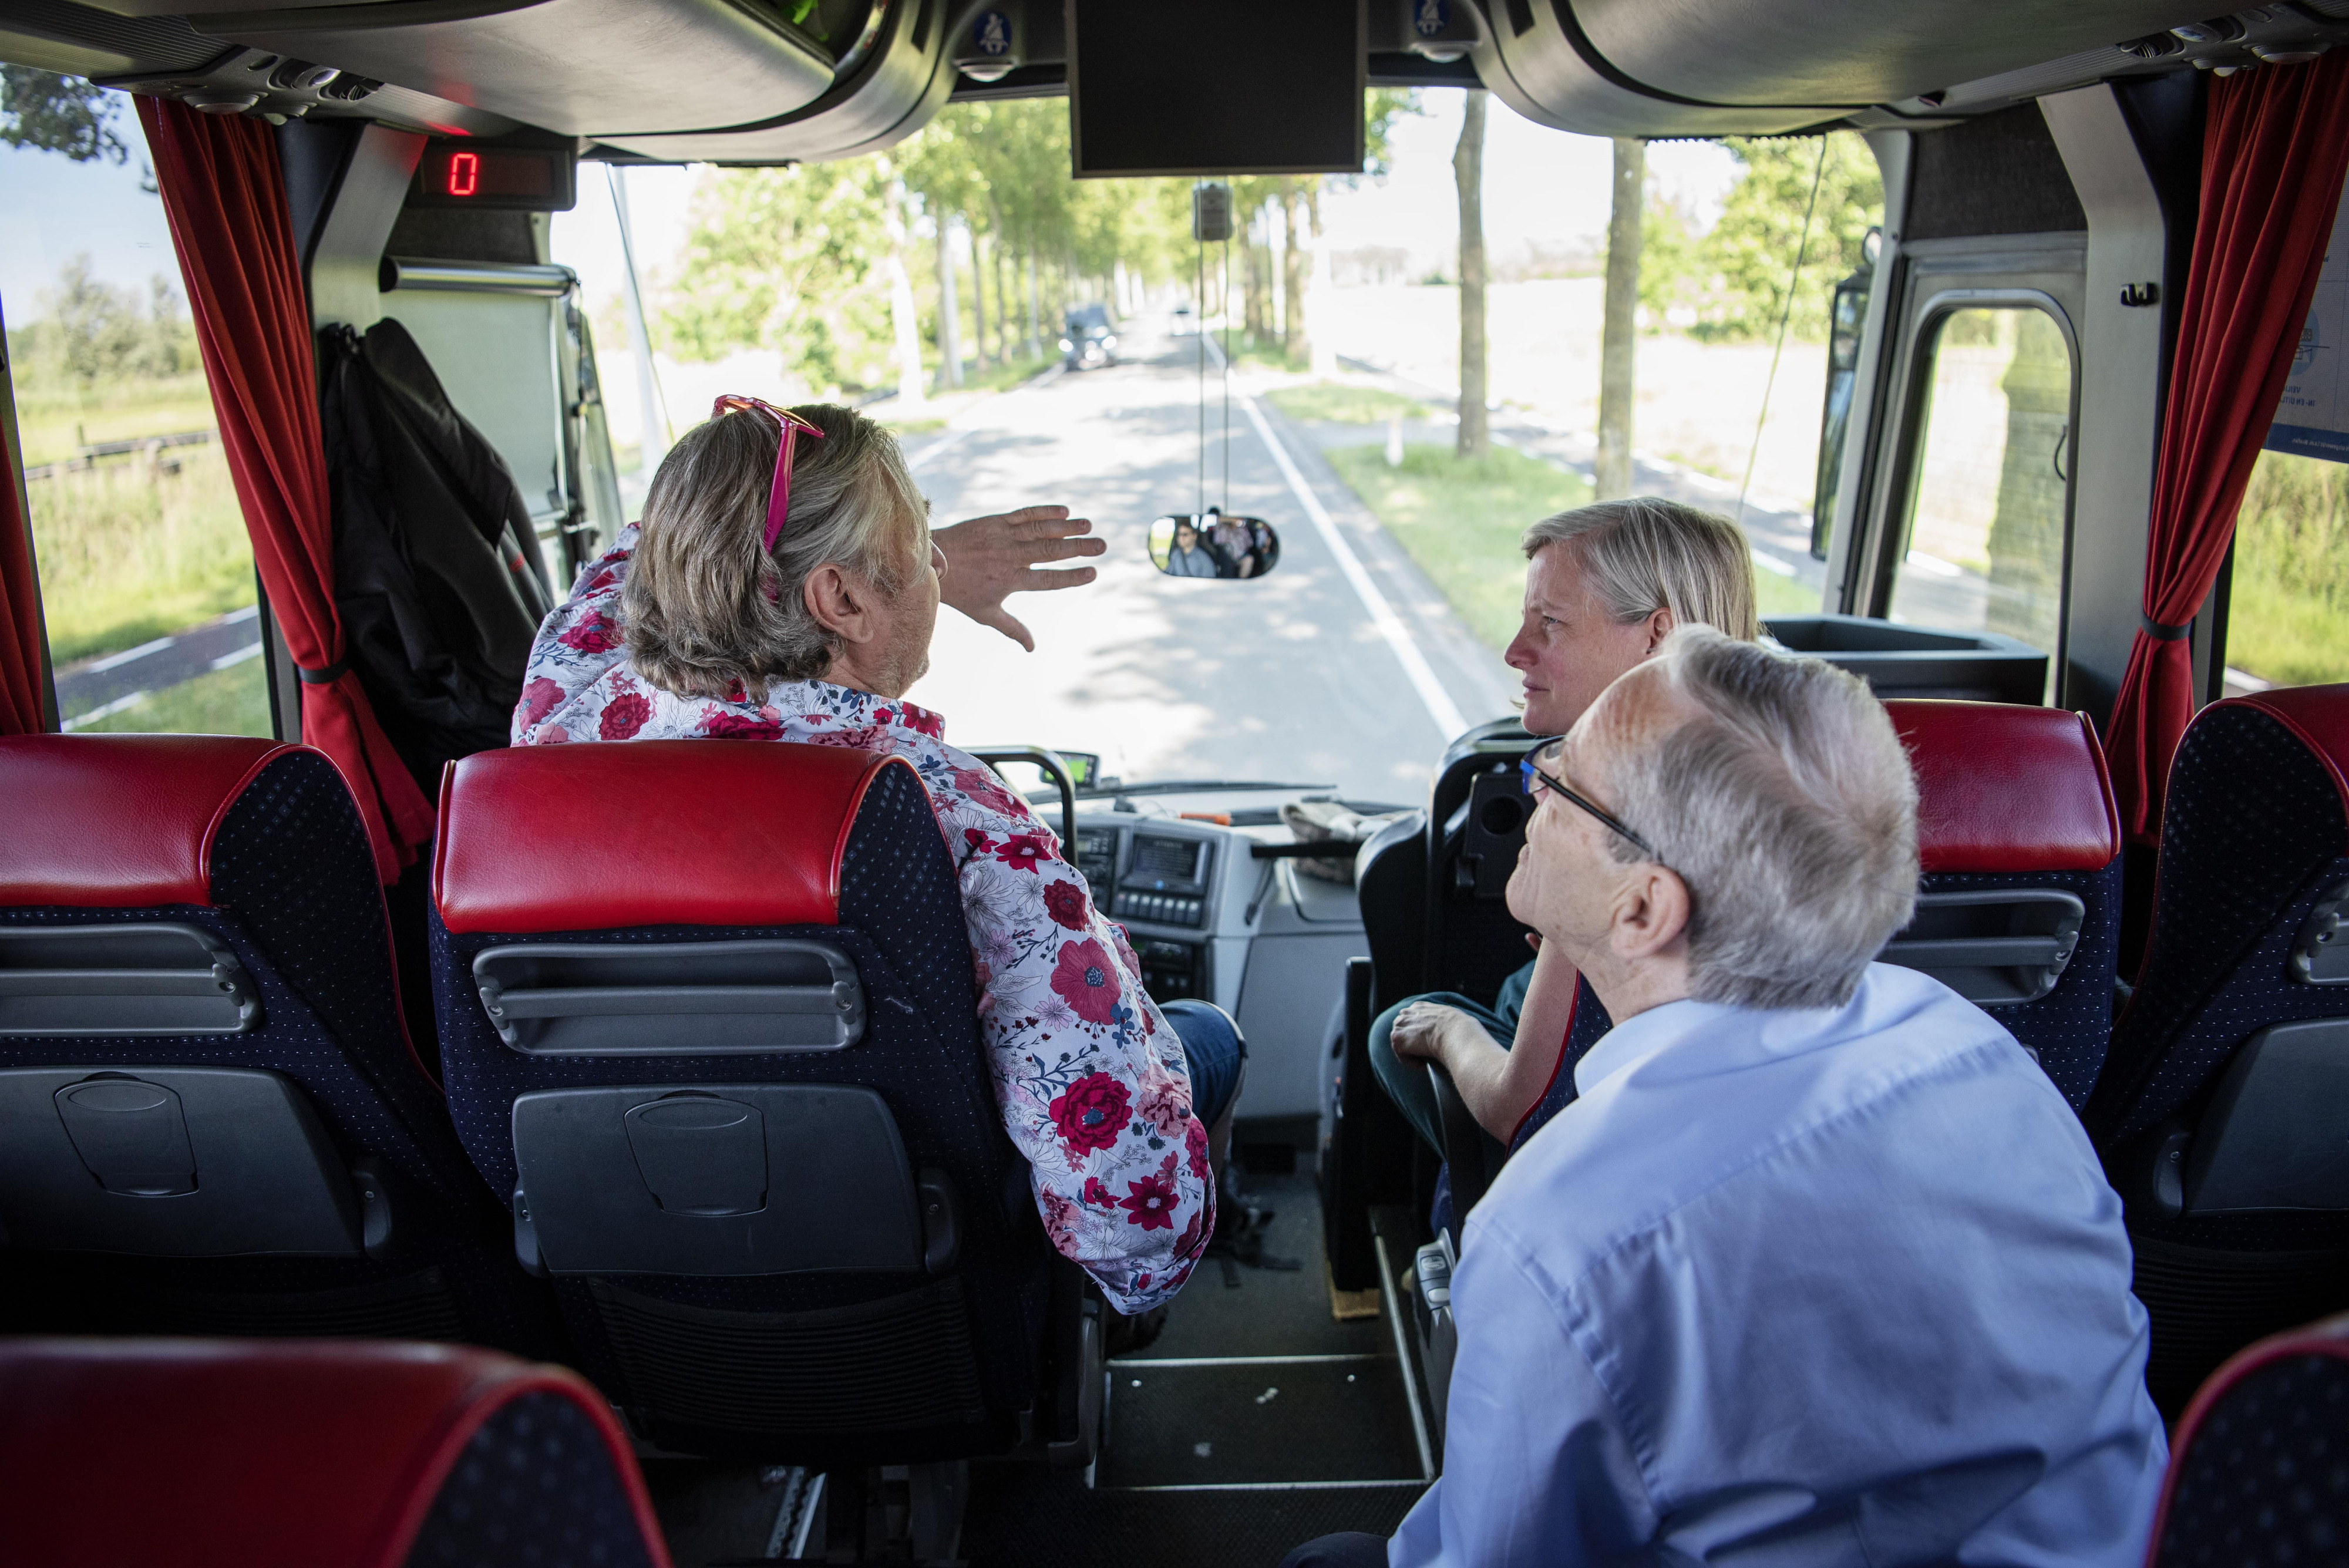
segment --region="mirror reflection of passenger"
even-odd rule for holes
[[[1255,548],[1256,566],[1255,575],[1260,576],[1271,571],[1278,560],[1278,545],[1277,537],[1268,524],[1258,519],[1248,519],[1248,525]]]
[[[1215,553],[1205,544],[1196,527],[1188,519],[1177,521],[1173,545],[1169,552],[1165,571],[1171,576],[1199,578],[1214,578],[1221,575],[1220,565]]]
[[[1610,681],[1652,655],[1676,626],[1702,622],[1745,641],[1759,636],[1751,554],[1743,535],[1727,519],[1660,498],[1645,497],[1587,506],[1546,519],[1527,529],[1522,543],[1528,559],[1522,626],[1506,650],[1506,661],[1523,674],[1526,730],[1537,736],[1564,734]],[[1548,1089],[1573,1019],[1578,975],[1561,954],[1537,948],[1536,959],[1506,980],[1491,1005],[1453,992],[1412,998],[1382,1013],[1371,1027],[1369,1055],[1381,1084],[1421,1136],[1440,1149],[1439,1116],[1422,1059],[1445,1059],[1464,1105],[1486,1131],[1506,1144]]]
[[[1207,528],[1207,541],[1224,563],[1223,576],[1246,579],[1257,574],[1255,541],[1247,519],[1217,515],[1217,520]]]
[[[916,764],[957,874],[979,986],[980,1033],[1009,1137],[1030,1164],[1034,1198],[1054,1247],[1085,1269],[1121,1313],[1137,1314],[1164,1302],[1183,1285],[1215,1231],[1215,1188],[1246,1053],[1226,1015],[1201,1002],[1153,1002],[1124,935],[1102,916],[1056,837],[981,762],[944,742],[942,718],[902,700],[925,670],[941,601],[1031,646],[1001,603],[1009,592],[1090,582],[1092,569],[1030,574],[1029,563],[1084,555],[1086,523],[1051,506],[931,530],[924,500],[889,432],[850,410],[823,404],[784,410],[731,397],[667,454],[647,497],[644,518],[588,569],[539,630],[512,732],[514,744],[653,739],[779,740],[899,753]],[[658,802],[614,802],[615,812],[657,812]],[[790,443],[778,437],[785,420],[802,421]]]
[[[1919,874],[1915,781],[1886,711],[1856,676],[1690,627],[1605,691],[1564,739],[1534,756],[1541,792],[1507,895],[1510,909],[1584,973],[1617,1024],[1572,1070],[1581,1095],[1522,1146],[1468,1217],[1450,1299],[1460,1337],[1448,1394],[1444,1469],[1393,1536],[1329,1536],[1290,1553],[1285,1568],[1740,1563],[2084,1564],[2138,1568],[2168,1458],[2163,1426],[2143,1383],[2149,1339],[2119,1201],[2064,1096],[2004,1028],[1934,978],[1870,960],[1910,915]]]

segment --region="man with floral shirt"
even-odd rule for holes
[[[901,699],[925,669],[950,545],[987,563],[957,607],[1029,643],[1000,603],[1015,588],[1090,580],[1091,571],[1031,575],[1026,562],[1093,553],[1061,543],[1085,529],[1059,508],[1037,508],[932,533],[893,438],[857,414],[824,404],[776,411],[747,400],[721,400],[719,414],[674,448],[648,493],[643,524],[627,528],[540,628],[512,730],[514,744],[643,739],[764,739],[890,751],[907,757],[922,778],[956,870],[976,966],[982,1033],[1007,1129],[1031,1166],[1037,1205],[1055,1248],[1087,1270],[1121,1313],[1137,1314],[1167,1300],[1186,1280],[1215,1229],[1215,1171],[1208,1127],[1226,1127],[1243,1065],[1239,1038],[1221,1012],[1197,1002],[1154,1003],[1123,932],[1102,917],[1054,836],[981,762],[945,743],[942,719]]]

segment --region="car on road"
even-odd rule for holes
[[[1063,333],[1059,344],[1066,367],[1071,370],[1114,365],[1119,339],[1106,306],[1094,302],[1070,309],[1065,316]]]

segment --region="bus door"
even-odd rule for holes
[[[2064,659],[2065,619],[2087,268],[2085,220],[2034,104],[1981,120],[1911,137],[1903,223],[1889,222],[1878,281],[1886,290],[1871,441],[1857,496],[1857,526],[1838,538],[1829,571],[1845,611],[1935,629],[2012,636],[2051,656],[2046,700],[2054,700]]]

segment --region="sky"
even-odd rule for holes
[[[52,287],[60,270],[76,254],[88,254],[97,276],[114,285],[137,287],[143,296],[146,279],[160,273],[179,288],[178,268],[160,197],[140,191],[147,147],[125,94],[109,94],[122,105],[114,126],[130,151],[127,163],[119,166],[101,161],[76,164],[58,153],[0,146],[0,306],[11,321],[20,324],[39,313],[39,295]]]
[[[1488,252],[1496,263],[1523,253],[1530,244],[1557,248],[1588,244],[1605,234],[1611,201],[1612,148],[1608,139],[1573,135],[1534,124],[1495,99],[1489,101],[1484,174],[1484,219]],[[1423,266],[1447,264],[1457,240],[1457,196],[1452,161],[1462,122],[1463,91],[1430,88],[1421,95],[1424,114],[1396,119],[1390,128],[1391,172],[1382,182],[1364,179],[1354,189],[1331,191],[1322,200],[1325,234],[1333,247],[1402,246]],[[1685,207],[1698,231],[1710,227],[1736,171],[1728,152],[1711,142],[1651,143],[1647,161],[1651,192]]]
[[[0,148],[0,306],[19,322],[38,313],[38,299],[71,255],[87,252],[101,279],[138,286],[156,273],[175,278],[176,268],[160,199],[139,190],[146,148],[126,101],[114,123],[131,151],[128,164],[72,163],[54,153]],[[1611,179],[1611,148],[1607,140],[1569,135],[1526,122],[1495,100],[1488,119],[1485,213],[1488,246],[1497,263],[1537,245],[1588,244],[1606,229]],[[1335,247],[1401,246],[1423,267],[1447,265],[1456,235],[1456,199],[1451,161],[1461,121],[1462,92],[1432,88],[1422,95],[1426,113],[1397,121],[1391,134],[1392,172],[1325,197],[1324,223]],[[618,292],[623,274],[606,171],[591,164],[582,168],[575,210],[554,215],[553,253],[580,272],[591,304]],[[685,239],[695,168],[635,168],[624,171],[640,267],[670,274]],[[1727,152],[1709,142],[1651,143],[1648,154],[1651,191],[1689,211],[1698,229],[1709,226],[1735,172]]]

